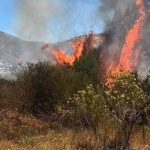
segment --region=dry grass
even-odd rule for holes
[[[20,114],[17,110],[10,108],[6,108],[8,109],[2,109],[0,112],[1,112],[0,121],[0,150],[99,150],[103,149],[103,145],[107,144],[108,141],[113,138],[114,134],[114,132],[111,128],[111,126],[105,125],[100,127],[100,131],[97,137],[90,131],[81,129],[81,130],[66,129],[62,128],[58,130],[52,130],[49,126],[49,124],[42,121],[30,115],[24,114]],[[150,140],[150,133],[149,128],[145,128],[145,140],[142,135],[142,131],[138,130],[137,134],[135,134],[132,138],[131,144],[133,149],[138,150],[150,150],[149,146]]]
[[[9,108],[2,108],[0,111],[0,140],[12,140],[17,139],[25,135],[29,135],[36,134],[37,130],[39,135],[40,130],[43,134],[48,128],[48,124],[30,115],[21,113],[17,111],[17,108],[7,107]]]
[[[14,143],[10,141],[0,141],[0,150],[17,150],[17,148],[18,148],[20,147],[16,147],[18,146]]]
[[[79,131],[75,131],[67,129],[63,129],[65,130],[59,131],[49,130],[47,134],[43,135],[32,136],[28,137],[24,137],[16,141],[8,141],[4,140],[0,141],[0,150],[100,150],[104,148],[102,147],[103,143],[104,142],[94,136],[93,134],[88,131],[83,130]],[[132,147],[136,150],[149,150],[149,145],[145,143],[146,144],[142,144],[141,140],[141,136],[140,134],[137,136],[133,138],[135,138],[132,142]]]
[[[149,146],[150,142],[150,132],[149,128],[144,127],[146,128],[144,128],[144,132],[143,134],[143,129],[141,128],[137,130],[133,131],[136,133],[133,135],[132,134],[131,141],[131,147],[132,147],[136,150],[150,150],[150,144]]]
[[[0,150],[18,150],[16,149],[23,150],[75,150],[79,149],[92,150],[96,148],[96,145],[99,145],[99,141],[95,139],[92,133],[91,134],[86,131],[74,132],[76,131],[69,130],[59,131],[61,132],[51,130],[51,131],[48,132],[48,134],[41,136],[25,137],[17,141],[18,142],[2,141],[0,143]]]

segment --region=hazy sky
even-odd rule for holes
[[[103,30],[103,23],[98,15],[98,11],[99,5],[100,0],[0,0],[0,31],[2,31],[19,37],[26,40],[32,40],[47,41],[54,42],[67,39],[74,36],[83,34],[89,32],[89,31],[100,32]]]

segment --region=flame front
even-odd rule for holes
[[[117,66],[113,65],[116,64],[112,61],[111,61],[109,69],[112,73],[119,73],[120,71],[125,72],[132,72],[138,63],[138,59],[139,57],[140,51],[139,49],[135,49],[136,47],[136,45],[141,37],[140,30],[142,26],[145,19],[146,14],[145,11],[144,0],[136,0],[136,4],[138,8],[140,14],[138,18],[136,20],[134,24],[127,34],[125,40],[125,42],[122,49],[121,54],[118,65]],[[107,83],[107,84],[111,84],[110,82],[112,81],[108,76]]]
[[[64,53],[63,50],[59,49],[54,52],[54,55],[57,60],[59,64],[68,64],[72,65],[76,59],[80,59],[79,58],[82,54],[84,44],[84,40],[80,39],[82,38],[77,38],[79,39],[74,40],[73,44],[70,46],[72,47],[74,51],[72,55],[70,56]]]

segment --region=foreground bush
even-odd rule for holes
[[[128,73],[129,74],[126,74],[122,73],[114,77],[114,86],[110,89],[109,89],[104,93],[106,93],[105,97],[106,103],[109,109],[113,115],[116,120],[117,121],[118,121],[120,125],[120,129],[118,129],[118,130],[115,137],[114,138],[113,144],[118,146],[118,149],[125,149],[128,147],[131,136],[133,129],[137,126],[141,127],[145,125],[148,125],[150,106],[149,108],[150,100],[150,99],[147,94],[143,91],[141,82],[138,80],[136,76]]]
[[[131,138],[132,131],[138,126],[139,127],[143,127],[144,125],[148,125],[150,107],[149,109],[150,101],[150,100],[147,94],[143,91],[141,82],[137,78],[135,75],[122,73],[120,74],[112,77],[114,81],[114,86],[111,88],[106,88],[108,87],[95,89],[92,85],[88,86],[85,90],[80,91],[75,95],[73,99],[77,107],[76,111],[77,109],[76,115],[77,113],[82,121],[83,117],[90,127],[96,132],[96,128],[98,128],[98,124],[102,124],[104,122],[109,124],[114,120],[117,124],[118,128],[113,140],[108,144],[108,147],[113,147],[119,149],[125,149],[129,146],[129,142]]]

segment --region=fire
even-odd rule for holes
[[[146,14],[145,11],[144,0],[136,0],[136,4],[138,8],[140,14],[139,16],[136,20],[134,24],[129,31],[126,36],[125,41],[125,42],[122,49],[121,54],[119,61],[119,64],[116,66],[114,66],[114,62],[112,60],[111,65],[110,67],[109,67],[112,73],[119,73],[120,71],[125,72],[132,72],[136,66],[137,65],[140,52],[140,50],[139,49],[135,49],[136,47],[136,45],[141,37],[140,30],[142,26],[145,19]],[[108,79],[107,83],[109,83],[109,80],[111,79]]]
[[[125,43],[122,50],[120,59],[119,64],[117,69],[120,70],[122,70],[126,72],[130,72],[133,71],[134,67],[135,66],[136,66],[138,62],[138,58],[139,56],[140,50],[137,50],[133,51],[133,50],[135,47],[141,36],[140,34],[140,30],[144,21],[145,17],[145,12],[144,1],[142,0],[137,0],[136,3],[136,4],[139,8],[140,15],[138,19],[135,22],[135,23],[128,33],[125,40]]]
[[[63,50],[59,49],[54,52],[54,56],[55,56],[59,64],[68,64],[72,65],[76,59],[80,59],[79,58],[82,54],[84,44],[84,40],[80,38],[79,38],[75,40],[74,40],[73,44],[70,46],[72,47],[74,51],[72,55],[70,56],[64,53]]]

